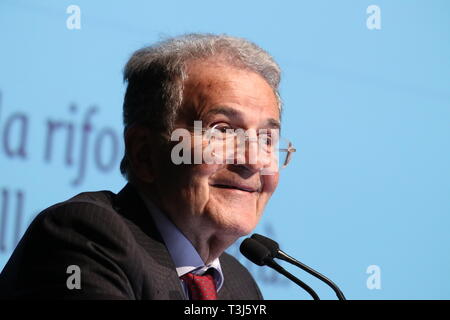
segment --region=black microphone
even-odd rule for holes
[[[314,300],[321,300],[318,296],[315,291],[303,282],[291,274],[278,264],[274,260],[270,250],[256,240],[251,238],[247,238],[241,243],[240,248],[241,253],[247,258],[254,263],[260,266],[266,265],[280,273],[298,285],[310,294]]]
[[[323,275],[311,268],[292,257],[287,254],[279,249],[279,244],[273,240],[264,236],[257,234],[253,234],[250,238],[255,240],[266,248],[270,253],[271,257],[281,259],[290,263],[300,268],[305,271],[324,282],[332,288],[339,300],[346,300],[345,296],[335,283]]]

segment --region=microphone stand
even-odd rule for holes
[[[297,278],[287,271],[272,259],[266,259],[265,262],[266,265],[275,270],[289,279],[298,285],[302,288],[309,293],[314,300],[320,300],[319,296],[318,296],[314,290],[304,283],[304,282]]]
[[[300,268],[310,274],[326,283],[326,284],[332,288],[339,300],[346,300],[345,296],[335,283],[334,283],[329,279],[323,275],[304,264],[280,250],[278,250],[277,254],[277,258],[288,262]]]

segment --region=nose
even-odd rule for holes
[[[267,157],[267,156],[264,152],[260,152],[259,144],[257,136],[249,136],[246,140],[245,147],[243,150],[238,148],[237,157],[237,164],[241,166],[246,168],[250,172],[255,173],[263,170],[271,165],[271,159]]]

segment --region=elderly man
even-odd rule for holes
[[[281,107],[278,91],[280,68],[265,51],[244,39],[206,34],[190,34],[166,40],[135,52],[125,67],[124,77],[128,84],[124,102],[124,134],[126,150],[120,169],[129,182],[117,195],[109,191],[86,192],[49,208],[38,215],[25,234],[0,276],[0,292],[2,297],[21,298],[145,299],[263,299],[258,286],[248,272],[239,262],[224,251],[240,237],[249,234],[256,226],[270,197],[276,188],[279,176],[277,168],[288,163],[293,147],[281,148],[278,135]],[[181,138],[173,133],[181,128],[186,134]],[[258,152],[250,152],[255,144]],[[238,129],[245,135],[237,134]]]

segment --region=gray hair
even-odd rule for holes
[[[233,37],[226,35],[202,34],[188,34],[167,39],[145,48],[140,49],[133,54],[126,65],[124,71],[124,81],[128,83],[123,106],[124,136],[128,128],[136,124],[148,125],[156,132],[170,133],[173,129],[178,110],[182,104],[184,82],[188,76],[186,72],[188,62],[216,57],[224,59],[225,63],[238,68],[250,70],[262,76],[272,88],[278,100],[279,109],[281,114],[282,104],[278,90],[281,72],[279,66],[268,53],[255,44],[245,39]],[[129,179],[129,162],[127,158],[127,152],[125,147],[125,154],[120,165],[121,173]]]

